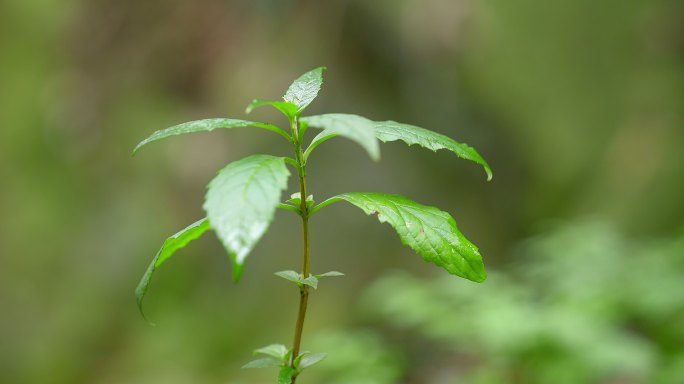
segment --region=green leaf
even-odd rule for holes
[[[331,277],[344,276],[344,273],[343,273],[336,271],[330,271],[325,273],[316,275],[315,276],[320,279],[320,278],[325,277]]]
[[[313,289],[317,289],[318,285],[318,278],[314,276],[310,276],[306,278],[301,280],[301,283],[305,285],[307,285],[313,288]]]
[[[297,372],[295,369],[289,366],[283,366],[280,370],[279,372],[277,384],[291,384],[294,377],[296,376]]]
[[[460,143],[446,136],[426,129],[411,125],[399,123],[394,121],[383,121],[381,122],[374,122],[375,134],[378,139],[385,142],[400,140],[409,145],[418,144],[418,145],[436,152],[437,150],[446,149],[452,152],[461,158],[472,161],[483,166],[487,175],[487,179],[491,181],[492,175],[491,168],[475,149],[463,143]]]
[[[282,157],[276,157],[268,155],[253,155],[231,163],[221,170],[215,178],[210,182],[205,200],[204,207],[212,227],[228,252],[233,264],[233,276],[236,281],[240,278],[246,257],[250,252],[267,229],[273,218],[274,212],[279,204],[281,193],[287,186],[287,180],[290,174]]]
[[[277,101],[261,99],[255,99],[247,106],[246,111],[247,114],[251,113],[255,108],[263,106],[268,105],[272,106],[277,109],[282,113],[289,118],[296,116],[298,112],[298,106],[290,102],[284,101]]]
[[[360,116],[349,114],[325,114],[305,117],[300,120],[313,127],[325,130],[313,139],[312,145],[317,145],[326,140],[337,135],[343,136],[356,142],[364,148],[373,160],[377,161],[380,157],[380,153],[378,141],[375,135],[375,129],[372,121]],[[307,154],[311,152],[307,148]]]
[[[295,192],[297,193],[292,194],[290,199],[285,202],[291,204],[296,207],[297,207],[298,211],[301,204],[301,196],[300,192]],[[307,196],[306,203],[307,208],[311,208],[314,204],[315,203],[313,197],[311,194]]]
[[[327,357],[327,353],[318,353],[314,354],[307,354],[302,357],[297,367],[300,371],[306,368],[318,363],[323,360]]]
[[[291,270],[287,270],[285,271],[281,271],[274,273],[277,276],[287,280],[295,283],[299,286],[301,286],[302,282],[302,278],[300,274],[295,271]]]
[[[283,97],[284,100],[297,106],[297,113],[299,113],[305,109],[317,96],[323,84],[323,72],[327,69],[324,67],[319,67],[303,74],[292,83]]]
[[[297,206],[285,203],[279,203],[277,207],[277,208],[287,210],[293,212],[298,215],[301,215],[301,210],[300,212],[299,206]]]
[[[324,201],[318,207],[324,206],[339,200],[344,200],[360,208],[368,215],[376,215],[380,222],[387,222],[396,230],[404,244],[410,247],[427,261],[432,262],[446,270],[450,273],[479,283],[486,279],[486,274],[481,256],[476,246],[469,241],[458,229],[455,221],[449,214],[434,207],[422,205],[402,196],[377,193],[345,193]]]
[[[178,250],[184,247],[192,241],[198,238],[203,234],[210,229],[209,222],[206,217],[192,224],[175,234],[166,239],[144,274],[135,291],[136,294],[137,304],[141,314],[145,317],[143,310],[143,301],[153,274],[158,267],[159,267]]]
[[[258,354],[269,356],[273,358],[278,359],[282,364],[288,352],[288,348],[281,344],[273,344],[254,350],[254,355],[260,355]]]
[[[263,358],[254,360],[242,366],[241,368],[246,369],[252,369],[278,367],[282,364],[282,362],[273,358],[269,357],[267,358]]]
[[[196,132],[211,131],[215,129],[226,129],[252,126],[269,130],[279,134],[289,140],[291,136],[278,127],[270,124],[236,119],[220,118],[213,118],[188,122],[165,129],[157,131],[139,143],[133,151],[134,155],[140,148],[149,143],[172,136]]]

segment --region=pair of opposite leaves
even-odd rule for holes
[[[268,227],[280,202],[280,197],[290,175],[286,165],[286,158],[257,154],[227,164],[209,184],[204,206],[207,217],[196,222],[167,239],[152,261],[136,290],[138,305],[142,313],[142,302],[154,271],[177,251],[213,228],[230,256],[233,266],[233,278],[240,279],[246,258]],[[377,214],[379,221],[389,223],[398,233],[402,241],[425,259],[443,268],[452,274],[477,282],[485,281],[486,275],[481,256],[476,246],[464,237],[449,214],[436,208],[422,205],[400,195],[355,192],[337,195],[312,208],[310,214],[332,203],[344,200],[360,208],[367,214]],[[256,99],[247,108],[247,113],[259,106],[268,105],[275,107],[292,121],[297,120],[301,123],[300,135],[309,127],[323,129],[311,142],[303,155],[304,162],[317,145],[340,135],[356,142],[365,149],[373,160],[380,160],[379,141],[386,142],[400,140],[409,145],[416,144],[434,151],[445,148],[460,157],[482,165],[490,181],[492,174],[489,165],[473,148],[440,134],[415,126],[389,121],[376,122],[357,115],[345,114],[326,114],[300,118],[301,112],[314,100],[322,86],[324,66],[305,73],[294,81],[280,101]],[[142,146],[167,137],[188,133],[250,126],[265,129],[279,134],[292,143],[293,139],[286,131],[272,124],[236,119],[217,118],[189,122],[155,132],[136,146],[134,153]]]

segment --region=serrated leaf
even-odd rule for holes
[[[282,363],[284,359],[288,352],[288,348],[281,344],[272,344],[255,350],[254,353],[256,355],[260,355],[258,354],[269,356],[279,360]]]
[[[218,174],[209,184],[204,206],[212,227],[222,242],[233,263],[233,278],[239,281],[246,258],[271,223],[276,208],[279,204],[281,193],[287,186],[287,180],[290,174],[282,157],[276,157],[268,155],[253,155],[231,163],[221,170]]]
[[[336,271],[330,271],[325,273],[316,275],[315,276],[319,278],[319,279],[323,277],[331,277],[344,276],[344,273],[343,273]]]
[[[326,68],[324,67],[319,67],[303,74],[292,83],[283,97],[284,100],[297,106],[297,113],[301,112],[316,98],[323,84],[323,73]]]
[[[302,357],[298,365],[298,368],[300,371],[306,368],[318,363],[323,360],[327,357],[327,353],[317,353],[315,354],[307,354]]]
[[[446,149],[452,152],[461,158],[472,161],[483,166],[487,175],[487,179],[491,181],[492,175],[491,168],[475,149],[463,143],[460,143],[446,136],[426,129],[411,125],[400,123],[393,121],[383,121],[381,122],[374,122],[375,134],[378,139],[384,142],[388,142],[397,140],[401,140],[410,146],[416,144],[425,148],[435,151],[442,149]]]
[[[297,371],[293,368],[289,366],[285,366],[280,369],[277,383],[280,384],[291,384],[293,379],[297,373]]]
[[[288,134],[276,126],[269,124],[245,120],[222,118],[213,118],[188,122],[154,132],[153,134],[142,141],[133,149],[134,155],[140,148],[149,143],[169,137],[188,133],[213,131],[215,129],[226,129],[252,126],[269,130],[289,138]]]
[[[277,109],[286,116],[290,117],[294,117],[298,112],[298,107],[297,105],[287,101],[277,101],[261,99],[254,99],[247,107],[245,112],[248,114],[252,112],[255,108],[263,106],[268,105],[272,106]]]
[[[300,274],[295,271],[291,270],[287,270],[285,271],[281,271],[274,273],[277,276],[300,285],[302,284],[302,279]]]
[[[282,363],[281,361],[274,358],[269,357],[267,358],[262,358],[250,361],[250,362],[242,366],[241,368],[246,369],[253,369],[266,368],[279,367]]]
[[[145,316],[143,310],[143,301],[153,274],[158,267],[159,267],[178,250],[184,247],[192,241],[198,238],[211,228],[206,217],[192,224],[175,234],[166,239],[147,269],[136,289],[136,298],[138,307],[144,318]]]
[[[329,114],[310,116],[300,119],[310,126],[325,130],[313,139],[312,143],[319,143],[327,139],[336,135],[343,136],[356,142],[364,148],[373,160],[377,161],[380,157],[380,151],[378,141],[376,137],[374,125],[373,121],[357,115],[336,113],[334,114]]]
[[[387,222],[396,230],[404,244],[410,247],[427,261],[432,262],[446,270],[450,273],[479,283],[486,279],[486,274],[481,256],[477,247],[468,240],[458,229],[455,221],[449,214],[434,207],[422,205],[402,196],[377,193],[345,193],[329,199],[320,205],[328,204],[335,201],[344,200],[360,208],[368,215],[376,215],[380,222]]]
[[[301,280],[301,283],[305,285],[307,285],[313,288],[313,289],[317,289],[318,285],[318,278],[314,276],[310,276],[306,278]]]

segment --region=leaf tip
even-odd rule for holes
[[[470,279],[471,280],[477,283],[482,283],[488,278],[486,270],[483,268],[478,274]]]
[[[243,274],[244,268],[244,264],[233,263],[233,267],[232,278],[234,283],[238,283],[241,279]]]
[[[145,292],[140,292],[138,287],[136,290],[136,301],[138,309],[138,310],[140,314],[147,324],[153,327],[157,325],[149,319],[146,315],[143,308],[143,297],[144,299]]]
[[[138,143],[133,150],[131,154],[132,158],[133,157],[136,155],[140,148],[146,144],[144,140],[143,142]]]
[[[487,175],[487,181],[490,182],[492,180],[493,176],[493,175],[492,171],[490,167],[486,166],[485,169],[485,171]]]

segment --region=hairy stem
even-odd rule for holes
[[[310,273],[310,253],[308,224],[309,214],[307,203],[306,162],[303,153],[301,139],[299,135],[298,123],[295,118],[291,122],[292,133],[294,138],[296,157],[298,163],[300,191],[300,209],[302,221],[303,237],[303,258],[302,277],[307,278]],[[291,367],[294,368],[294,362],[300,351],[301,341],[308,302],[309,290],[309,286],[303,284],[300,288],[300,296],[299,309],[295,329],[291,360],[290,361]],[[296,383],[296,375],[292,380],[292,384]]]

